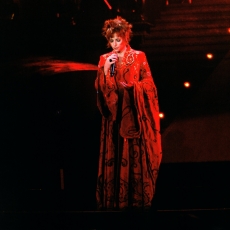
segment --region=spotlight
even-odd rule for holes
[[[211,53],[207,53],[206,56],[208,59],[213,59],[213,54]]]
[[[164,113],[160,112],[159,115],[159,116],[162,120],[164,117]]]
[[[190,83],[191,82],[184,82],[184,87],[189,88],[191,86]]]

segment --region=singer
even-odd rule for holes
[[[95,83],[95,87],[97,91],[97,105],[102,115],[99,162],[96,196],[98,210],[150,209],[155,191],[155,187],[162,156],[158,101],[157,90],[144,52],[135,50],[130,47],[129,43],[132,33],[132,25],[122,18],[118,18],[106,20],[102,29],[102,34],[106,38],[108,47],[113,49],[111,52],[101,55],[99,60],[97,76]]]

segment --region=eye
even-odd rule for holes
[[[115,40],[112,39],[110,39],[109,42],[111,43]]]
[[[116,39],[117,42],[120,42],[122,40],[120,39]]]

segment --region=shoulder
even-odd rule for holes
[[[134,60],[139,61],[137,62],[143,63],[147,62],[147,60],[145,52],[139,50],[135,50],[134,49],[130,50],[131,52],[131,56],[133,56]]]
[[[144,52],[140,50],[130,49],[130,52],[134,55],[139,58],[144,57],[146,57],[145,52]]]

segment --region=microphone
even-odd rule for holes
[[[115,63],[113,63],[112,65],[111,63],[110,70],[110,76],[113,77],[115,73]]]

